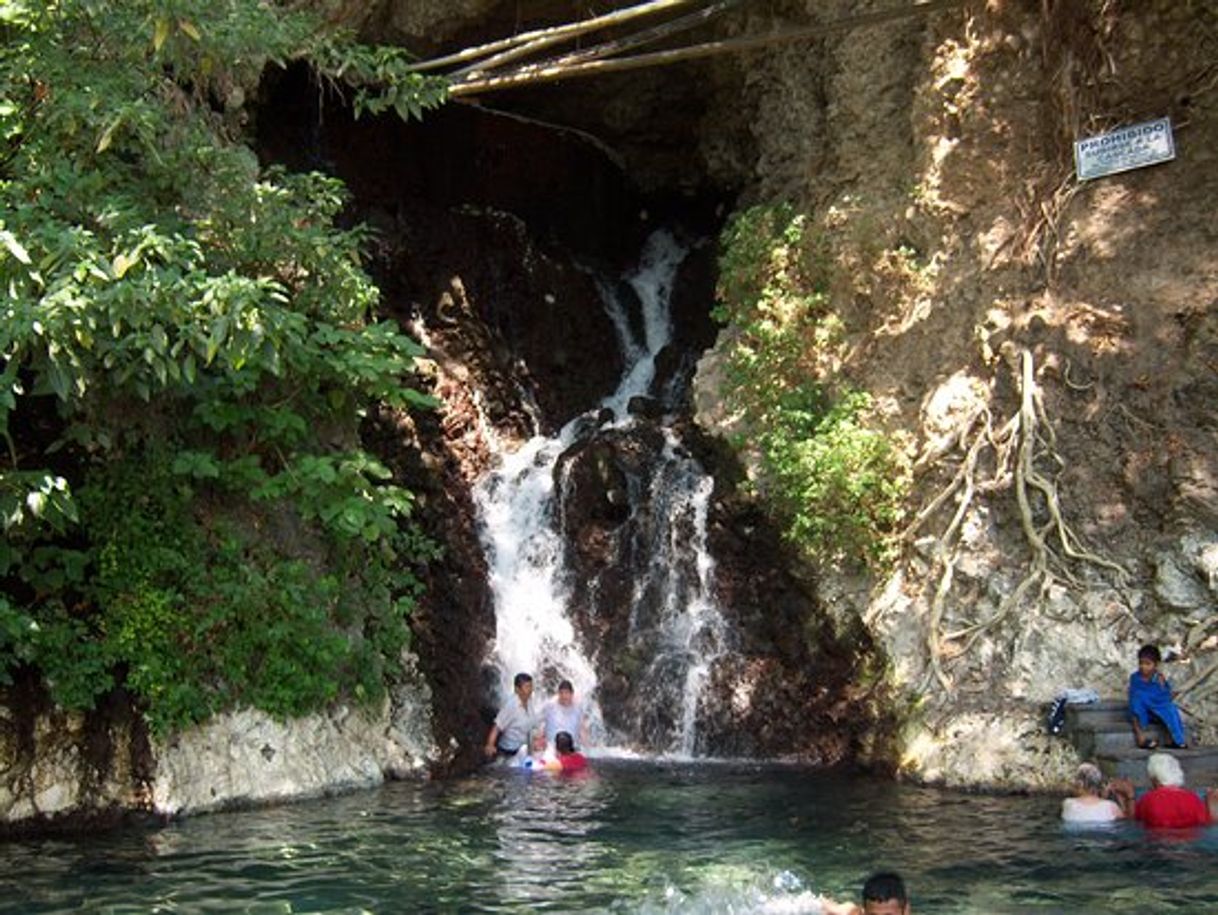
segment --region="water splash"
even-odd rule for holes
[[[685,249],[667,232],[657,232],[647,241],[637,270],[621,284],[599,281],[606,312],[617,331],[624,364],[619,384],[596,408],[570,422],[554,437],[535,436],[512,454],[501,453],[499,465],[474,488],[496,613],[496,637],[491,659],[499,671],[502,698],[511,695],[510,678],[520,670],[551,680],[562,677],[572,680],[595,724],[599,719],[596,670],[591,660],[597,646],[582,647],[568,612],[572,595],[560,523],[569,485],[559,463],[565,453],[611,431],[631,431],[640,421],[629,414],[632,399],[655,395],[658,354],[673,341],[669,303]],[[630,730],[608,738],[653,752],[689,756],[695,753],[698,704],[711,667],[725,646],[725,626],[713,598],[714,563],[707,549],[707,518],[713,484],[670,427],[662,426],[663,446],[649,472],[649,481],[631,496],[630,522],[645,543],[639,553],[650,560],[638,571],[631,608],[631,639],[652,653],[636,687],[644,710]],[[632,306],[640,312],[632,322]]]

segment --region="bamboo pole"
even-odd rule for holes
[[[696,27],[703,24],[713,17],[749,0],[720,0],[718,2],[692,13],[640,31],[579,50],[569,52],[559,57],[542,62],[523,66],[511,72],[520,74],[529,69],[551,66],[566,66],[580,62],[600,59],[619,52],[644,45]]]
[[[543,83],[663,65],[728,53],[737,53],[777,44],[797,42],[834,33],[963,6],[968,0],[927,0],[907,7],[852,16],[819,25],[745,38],[723,40],[610,60],[598,60],[565,65],[558,61],[536,64],[497,76],[473,79],[452,84],[449,89],[450,98],[504,90],[530,84]]]
[[[714,16],[742,3],[747,0],[721,0],[704,8],[661,24],[583,49],[565,53],[560,56],[538,63],[524,65],[511,72],[520,72],[529,67],[563,65],[580,61],[598,59],[684,31],[704,23]],[[540,48],[553,43],[540,40],[526,44],[483,61],[476,62],[447,75],[459,82],[482,78],[488,70],[499,67],[502,63],[530,55]]]
[[[638,5],[574,23],[534,30],[441,57],[419,62],[411,67],[412,71],[423,72],[482,58],[524,44],[534,44],[533,50],[576,36],[670,9],[688,6],[701,0],[649,0]]]

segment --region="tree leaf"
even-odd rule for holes
[[[153,46],[154,52],[159,52],[168,36],[170,31],[170,21],[166,18],[161,18],[156,21],[154,28],[153,41]]]
[[[96,152],[101,153],[108,149],[111,144],[115,132],[122,122],[123,118],[121,113],[108,125],[101,135],[96,146]]]
[[[9,230],[0,230],[0,241],[13,257],[23,264],[30,265],[31,259],[26,249]]]

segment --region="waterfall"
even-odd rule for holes
[[[676,384],[657,385],[657,357],[672,341],[669,303],[678,269],[687,251],[663,230],[649,238],[636,270],[620,283],[599,281],[606,311],[616,329],[624,366],[618,385],[600,404],[572,420],[554,437],[536,435],[512,454],[500,453],[498,465],[475,486],[475,498],[496,613],[496,635],[491,660],[499,671],[501,700],[511,695],[511,678],[520,670],[538,677],[539,693],[551,691],[558,679],[570,679],[593,724],[594,737],[624,748],[689,757],[697,751],[696,725],[703,688],[714,661],[725,649],[725,627],[713,595],[714,564],[707,548],[707,516],[714,482],[683,447],[671,424]],[[615,565],[630,561],[631,591],[625,647],[646,659],[616,699],[631,709],[603,716],[619,722],[603,732],[597,666],[604,645],[582,644],[570,611],[576,597],[594,604],[600,581],[581,579],[572,567],[563,528],[573,490],[569,469],[591,445],[611,450],[632,437],[657,444],[644,470],[625,487],[628,507],[616,537]],[[632,400],[650,397],[666,415],[650,421],[630,414]]]

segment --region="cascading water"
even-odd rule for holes
[[[594,739],[643,751],[688,756],[697,752],[696,728],[700,695],[713,662],[725,649],[725,627],[713,597],[713,562],[707,550],[706,522],[713,481],[683,448],[670,420],[678,384],[657,380],[657,357],[672,341],[669,304],[677,271],[686,252],[668,232],[656,232],[647,242],[637,270],[625,280],[633,297],[616,284],[600,283],[606,309],[617,330],[625,367],[617,388],[594,409],[570,422],[554,437],[535,436],[512,454],[501,454],[500,465],[474,488],[498,621],[492,661],[499,671],[502,698],[511,695],[511,677],[518,671],[532,671],[549,690],[560,677],[572,680],[592,719]],[[574,487],[570,479],[572,462],[593,447],[608,455],[636,439],[655,444],[617,498],[624,503],[622,524],[615,534],[613,564],[627,563],[632,584],[625,649],[641,660],[627,686],[616,690],[612,700],[598,692],[597,664],[606,645],[581,643],[569,609],[576,599],[596,606],[599,581],[582,577],[572,568],[564,521]],[[631,415],[632,401],[650,397],[667,416],[651,421]],[[622,705],[606,711],[607,733],[597,733],[601,718],[598,700]],[[641,338],[631,317],[632,297],[641,311]]]
[[[713,561],[707,549],[707,516],[714,480],[686,453],[670,430],[666,430],[664,449],[648,495],[655,507],[652,534],[651,563],[639,583],[637,598],[631,607],[631,639],[637,642],[647,640],[647,590],[654,590],[658,603],[651,661],[641,675],[638,692],[651,708],[643,708],[644,738],[649,745],[664,746],[683,756],[693,755],[696,749],[696,720],[698,705],[712,663],[723,653],[725,624],[713,597]]]

